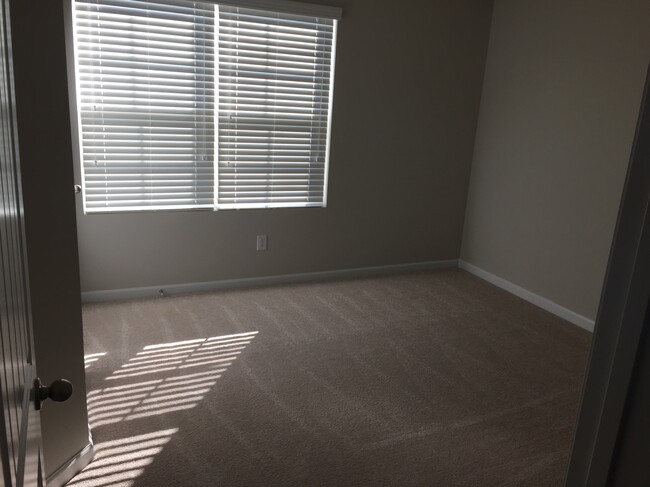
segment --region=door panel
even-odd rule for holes
[[[0,418],[0,460],[4,485],[14,487],[41,485],[39,471],[40,421],[33,403],[33,384],[35,376],[35,368],[25,253],[22,197],[21,193],[13,82],[8,1],[0,0],[0,211],[0,348],[2,352],[2,362],[0,366],[0,391],[4,413]]]

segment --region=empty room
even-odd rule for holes
[[[99,486],[528,486],[645,485],[619,481],[634,408],[599,408],[603,427],[590,427],[602,347],[595,343],[624,344],[612,357],[642,360],[626,339],[604,339],[632,314],[607,312],[618,302],[633,303],[639,285],[618,285],[617,245],[634,230],[624,215],[650,177],[646,169],[633,174],[634,160],[648,161],[643,119],[650,47],[650,4],[647,0],[599,1],[434,0],[430,1],[320,0],[316,3],[284,0],[3,0],[3,117],[2,329],[3,365],[2,475],[6,485]],[[628,370],[619,396],[629,399],[641,373],[612,359],[611,377]],[[618,418],[613,448],[601,447],[611,418]],[[628,300],[610,298],[609,289],[627,289]],[[600,440],[586,447],[591,432]]]

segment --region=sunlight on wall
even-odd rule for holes
[[[102,426],[124,422],[134,421],[134,428],[138,425],[137,420],[192,409],[200,402],[216,382],[259,332],[248,332],[229,335],[145,346],[141,351],[106,378],[108,386],[88,392],[87,398],[90,429],[96,429]],[[131,486],[147,465],[153,463],[154,457],[179,429],[172,428],[99,443],[95,447],[95,457],[91,464],[69,484],[79,487]],[[107,353],[85,355],[86,369]],[[173,417],[166,417],[165,424],[173,424]]]

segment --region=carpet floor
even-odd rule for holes
[[[561,486],[592,335],[465,272],[448,270],[386,277],[293,285],[89,305],[83,307],[89,413],[96,449],[95,460],[68,485],[79,487],[127,486]]]

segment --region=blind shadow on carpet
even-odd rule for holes
[[[194,409],[258,333],[252,332],[159,344],[147,345],[125,364],[106,378],[108,386],[89,391],[87,395],[89,425],[92,431],[101,426]],[[132,481],[143,473],[146,466],[151,464],[154,458],[178,431],[177,427],[109,441],[95,445],[95,455],[92,463],[79,475],[67,485],[76,486],[132,485]],[[85,355],[86,370],[107,353],[102,352]]]

